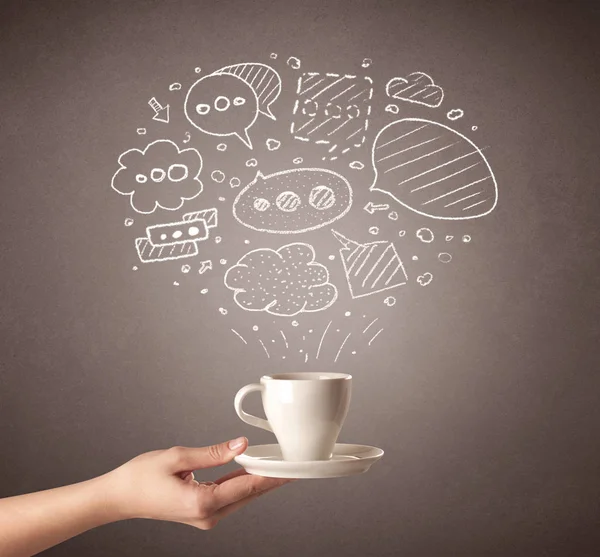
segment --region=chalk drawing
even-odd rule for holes
[[[185,140],[184,138],[183,143],[189,143],[189,142],[191,139],[191,135],[187,130],[185,133]]]
[[[444,93],[442,88],[435,84],[432,78],[428,75],[422,72],[414,72],[405,77],[396,77],[391,79],[386,86],[386,92],[389,97],[403,101],[424,105],[432,108],[439,107],[443,101]]]
[[[201,71],[201,67],[195,67],[195,73],[201,73],[202,69]]]
[[[201,294],[205,295],[207,292],[208,294],[208,290],[209,289],[205,288],[201,290]]]
[[[338,359],[342,351],[342,350],[348,339],[351,335],[351,333],[348,333],[348,334],[344,339],[338,351],[334,360],[334,364]]]
[[[368,343],[368,346],[372,345],[371,344],[375,339],[384,329],[382,328],[372,337]]]
[[[149,106],[153,109],[154,113],[153,120],[165,123],[169,123],[169,110],[170,108],[168,104],[163,107],[154,96],[148,102]]]
[[[174,286],[178,286],[181,284],[177,281],[174,281],[173,284]]]
[[[124,222],[124,225],[127,227],[131,226],[134,222],[134,219],[130,218],[126,218]]]
[[[347,180],[339,174],[330,170],[317,168],[295,168],[264,176],[259,170],[254,180],[240,192],[234,201],[232,209],[234,218],[241,224],[253,230],[277,234],[301,233],[328,225],[346,215],[352,204],[352,190]]]
[[[325,73],[307,72],[298,79],[297,96],[293,110],[293,121],[289,130],[295,139],[327,146],[330,159],[335,160],[339,154],[346,154],[351,147],[358,148],[364,144],[369,124],[373,91],[373,83],[371,78],[367,77],[360,78],[354,75],[342,75],[334,73]]]
[[[276,59],[277,57],[277,53],[271,53],[270,56],[271,59]]]
[[[394,306],[396,303],[396,298],[392,296],[389,296],[384,299],[384,304],[390,307]]]
[[[469,243],[471,240],[471,236],[467,235],[465,235],[462,237],[462,241],[465,243]]]
[[[388,214],[388,218],[391,220],[398,220],[399,217],[397,212],[393,211]]]
[[[457,120],[463,117],[464,113],[465,112],[461,109],[451,109],[447,114],[447,118],[452,121]]]
[[[213,266],[212,261],[210,260],[205,260],[200,262],[200,267],[198,271],[198,273],[202,275],[203,274],[209,270],[212,270]]]
[[[142,263],[146,263],[173,260],[198,255],[198,248],[196,242],[190,241],[173,245],[161,246],[153,246],[147,238],[136,238],[135,245],[139,258]]]
[[[211,176],[212,180],[218,183],[222,183],[225,179],[225,174],[220,170],[214,170],[211,174]]]
[[[376,136],[372,149],[372,162],[375,172],[374,181],[369,190],[386,193],[402,205],[418,214],[436,219],[455,220],[473,219],[489,214],[497,205],[497,186],[495,177],[481,150],[466,137],[446,126],[432,121],[414,118],[409,118],[389,123]]]
[[[300,69],[301,65],[301,61],[296,57],[289,57],[287,61],[287,65],[296,70]]]
[[[399,112],[399,108],[397,105],[393,104],[389,104],[385,107],[385,111],[394,114],[398,114]]]
[[[283,331],[281,330],[280,329],[280,333],[284,341],[287,350],[289,347],[288,342],[286,337]]]
[[[472,126],[472,131],[476,131],[478,128],[477,126]]]
[[[388,241],[379,241],[362,244],[349,239],[338,232],[332,230],[334,237],[341,243],[342,247],[339,251],[341,257],[348,286],[352,298],[359,298],[394,288],[406,284],[408,279],[404,267],[393,243]]]
[[[294,158],[292,162],[294,163],[292,164],[301,164],[303,162],[303,158],[301,157],[296,157],[298,158]]]
[[[374,235],[378,235],[379,233],[379,227],[375,226],[373,226],[368,229],[368,230],[370,234]]]
[[[369,67],[372,63],[372,59],[368,58],[364,58],[361,65],[364,69],[365,68]]]
[[[417,282],[422,286],[426,286],[430,284],[433,278],[433,277],[432,273],[428,272],[427,272],[422,275],[417,276]]]
[[[258,340],[265,352],[268,358],[270,358],[270,355],[266,347],[261,339],[258,339]]]
[[[370,327],[375,323],[377,322],[379,318],[375,318],[373,321],[372,320],[363,331],[363,334],[365,334]]]
[[[329,254],[328,259],[332,261],[335,260],[335,255],[330,255]]]
[[[266,145],[269,151],[273,151],[279,149],[281,145],[281,142],[277,140],[272,138],[268,138],[266,141]]]
[[[234,291],[234,300],[239,307],[247,311],[263,311],[275,316],[294,316],[304,312],[317,312],[328,308],[335,302],[338,296],[337,288],[329,282],[329,271],[325,266],[315,261],[314,247],[305,243],[292,243],[275,250],[268,248],[261,248],[250,251],[225,273],[224,282],[225,286]]]
[[[253,158],[248,160],[245,162],[246,167],[256,167],[258,163],[257,159]]]
[[[438,258],[440,262],[445,263],[449,263],[452,259],[452,258],[451,254],[444,252],[438,254]]]
[[[402,237],[405,236],[406,232],[405,230],[401,230],[402,231],[399,231],[398,235],[400,236],[398,237]]]
[[[235,330],[232,327],[231,331],[247,345],[248,344],[246,340],[242,337],[240,333],[239,333]]]
[[[429,243],[433,242],[434,238],[434,235],[432,231],[428,228],[421,228],[416,231],[416,237],[425,243]]]
[[[227,315],[228,312],[227,309],[221,307],[220,306],[219,311],[222,315]]]
[[[215,243],[219,244],[222,240],[221,236],[216,236],[215,239]]]
[[[364,169],[364,165],[365,166],[362,162],[358,161],[352,161],[349,165],[350,168],[356,170],[360,170]]]
[[[217,146],[217,150],[222,152],[227,150],[227,145],[224,143],[219,143]]]
[[[376,204],[370,201],[365,205],[364,209],[366,212],[372,215],[377,211],[385,211],[390,209],[389,204]]]
[[[292,322],[292,326],[294,327],[298,327],[299,323],[299,322],[295,320],[293,321]]]
[[[181,83],[175,82],[176,83],[172,83],[169,87],[169,90],[172,91],[180,90],[182,87]]]
[[[229,182],[231,188],[236,188],[240,186],[241,184],[241,180],[237,177],[232,177]]]
[[[315,359],[318,359],[319,357],[323,341],[332,323],[332,321],[330,321],[324,330],[319,343],[318,348]]]
[[[189,272],[191,268],[189,265],[183,265],[181,268],[182,273],[189,273]]]
[[[449,242],[450,241],[455,237],[451,235],[447,235],[445,238],[445,241]]]
[[[180,209],[186,201],[193,199],[203,191],[203,185],[199,177],[202,167],[202,158],[199,152],[192,148],[180,150],[173,141],[160,139],[148,144],[143,150],[130,149],[121,154],[118,159],[119,168],[112,177],[111,186],[119,194],[130,197],[130,204],[137,213],[151,214],[158,208],[172,211]],[[161,184],[165,179],[168,184]]]
[[[137,131],[138,135],[145,135],[147,132],[146,128],[137,128],[136,133]]]

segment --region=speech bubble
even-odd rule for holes
[[[200,79],[191,86],[186,96],[184,107],[186,117],[193,126],[207,134],[217,136],[237,136],[248,148],[253,149],[248,132],[258,117],[258,100],[252,88],[242,79],[234,75],[226,74],[211,74]]]
[[[252,90],[256,97],[258,105],[258,111],[271,119],[276,120],[271,110],[270,106],[278,97],[282,88],[280,75],[271,67],[267,65],[259,63],[242,63],[228,66],[213,72],[213,75],[221,75],[226,74],[233,75],[244,81]]]

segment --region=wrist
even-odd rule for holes
[[[114,470],[89,481],[93,482],[94,500],[95,505],[99,518],[108,523],[135,518],[129,511],[126,502],[126,497],[123,496],[123,488]]]

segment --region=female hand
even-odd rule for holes
[[[272,478],[250,475],[241,469],[221,477],[215,482],[197,482],[192,471],[223,465],[245,451],[248,443],[244,436],[226,443],[200,448],[173,447],[169,449],[149,452],[138,456],[105,475],[108,489],[120,519],[133,518],[144,518],[180,522],[205,530],[213,528],[221,520],[258,497],[293,480]]]

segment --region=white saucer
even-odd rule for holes
[[[334,449],[332,459],[324,461],[308,461],[296,462],[283,460],[279,444],[271,444],[250,446],[243,454],[235,457],[235,461],[243,467],[248,473],[268,477],[305,479],[342,477],[366,472],[369,468],[383,456],[384,451],[378,448],[364,445],[337,443]]]

